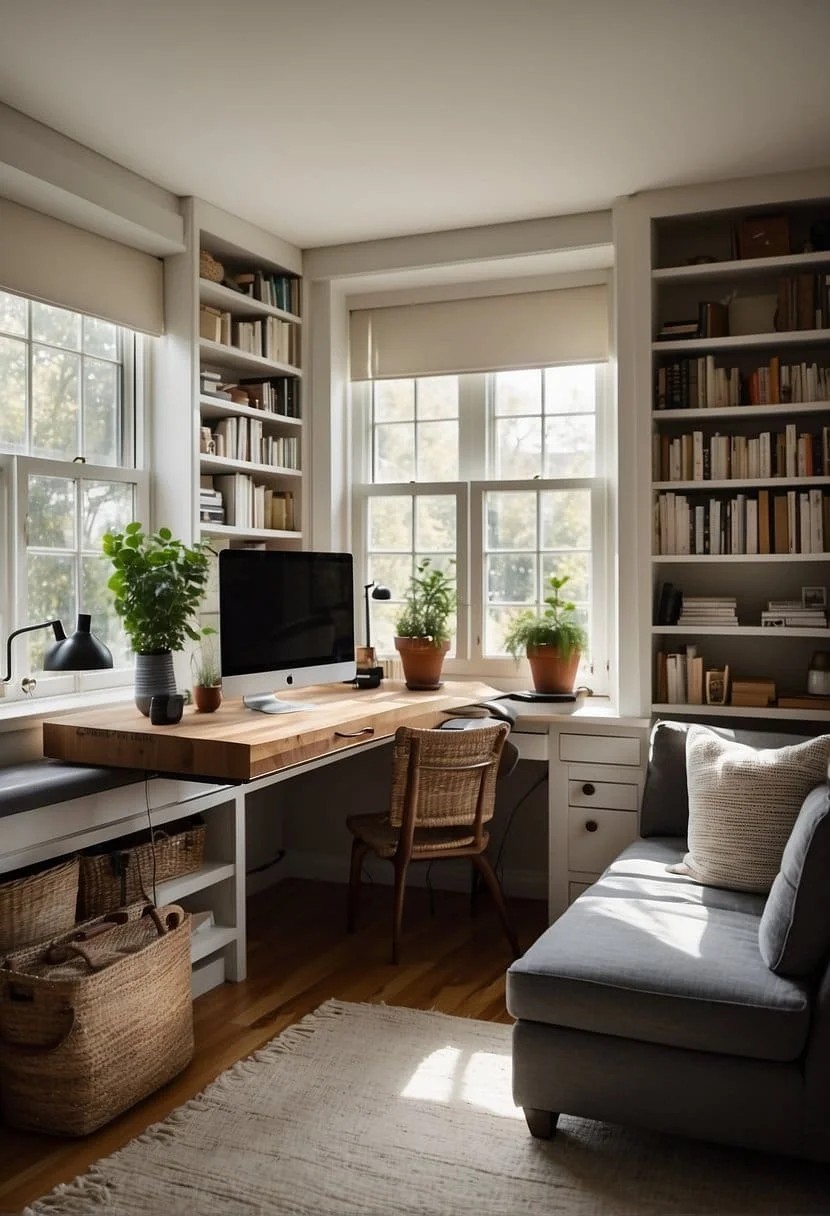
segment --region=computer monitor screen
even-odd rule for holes
[[[249,708],[279,713],[307,707],[307,703],[281,701],[272,695],[276,691],[355,678],[353,559],[351,554],[335,553],[231,549],[219,552],[220,645],[223,686],[227,697],[242,697]]]

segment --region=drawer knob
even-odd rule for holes
[[[595,786],[591,783],[585,783],[582,787],[582,791],[584,795],[589,796],[593,795],[595,792]]]
[[[591,832],[596,832],[598,829],[598,825],[596,821],[592,820],[587,820],[585,826],[586,831]]]

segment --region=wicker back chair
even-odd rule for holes
[[[355,931],[363,861],[368,851],[392,862],[395,873],[392,962],[398,962],[407,869],[411,861],[468,856],[493,897],[515,958],[520,952],[517,937],[511,924],[498,880],[485,852],[490,838],[485,826],[493,816],[498,769],[509,726],[502,723],[471,730],[447,731],[400,727],[395,736],[389,810],[385,813],[350,816],[346,823],[354,838],[352,847],[348,918],[349,932]]]

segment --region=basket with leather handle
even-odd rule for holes
[[[164,908],[132,908],[81,926],[53,941],[13,953],[0,971],[0,1100],[5,1121],[13,1127],[76,1137],[92,1132],[173,1078],[189,1063],[193,1053],[190,942],[190,916],[172,904]]]

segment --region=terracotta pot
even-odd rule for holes
[[[436,689],[441,686],[441,675],[444,657],[449,648],[449,641],[437,645],[427,638],[395,637],[395,646],[401,657],[406,686],[411,690],[427,690]]]
[[[210,713],[218,709],[222,701],[222,685],[205,686],[196,684],[193,689],[193,697],[197,712]]]
[[[557,647],[550,645],[540,645],[527,648],[527,656],[531,671],[535,690],[539,692],[554,693],[568,693],[572,692],[581,655],[579,651],[573,651],[567,657],[563,657]]]

